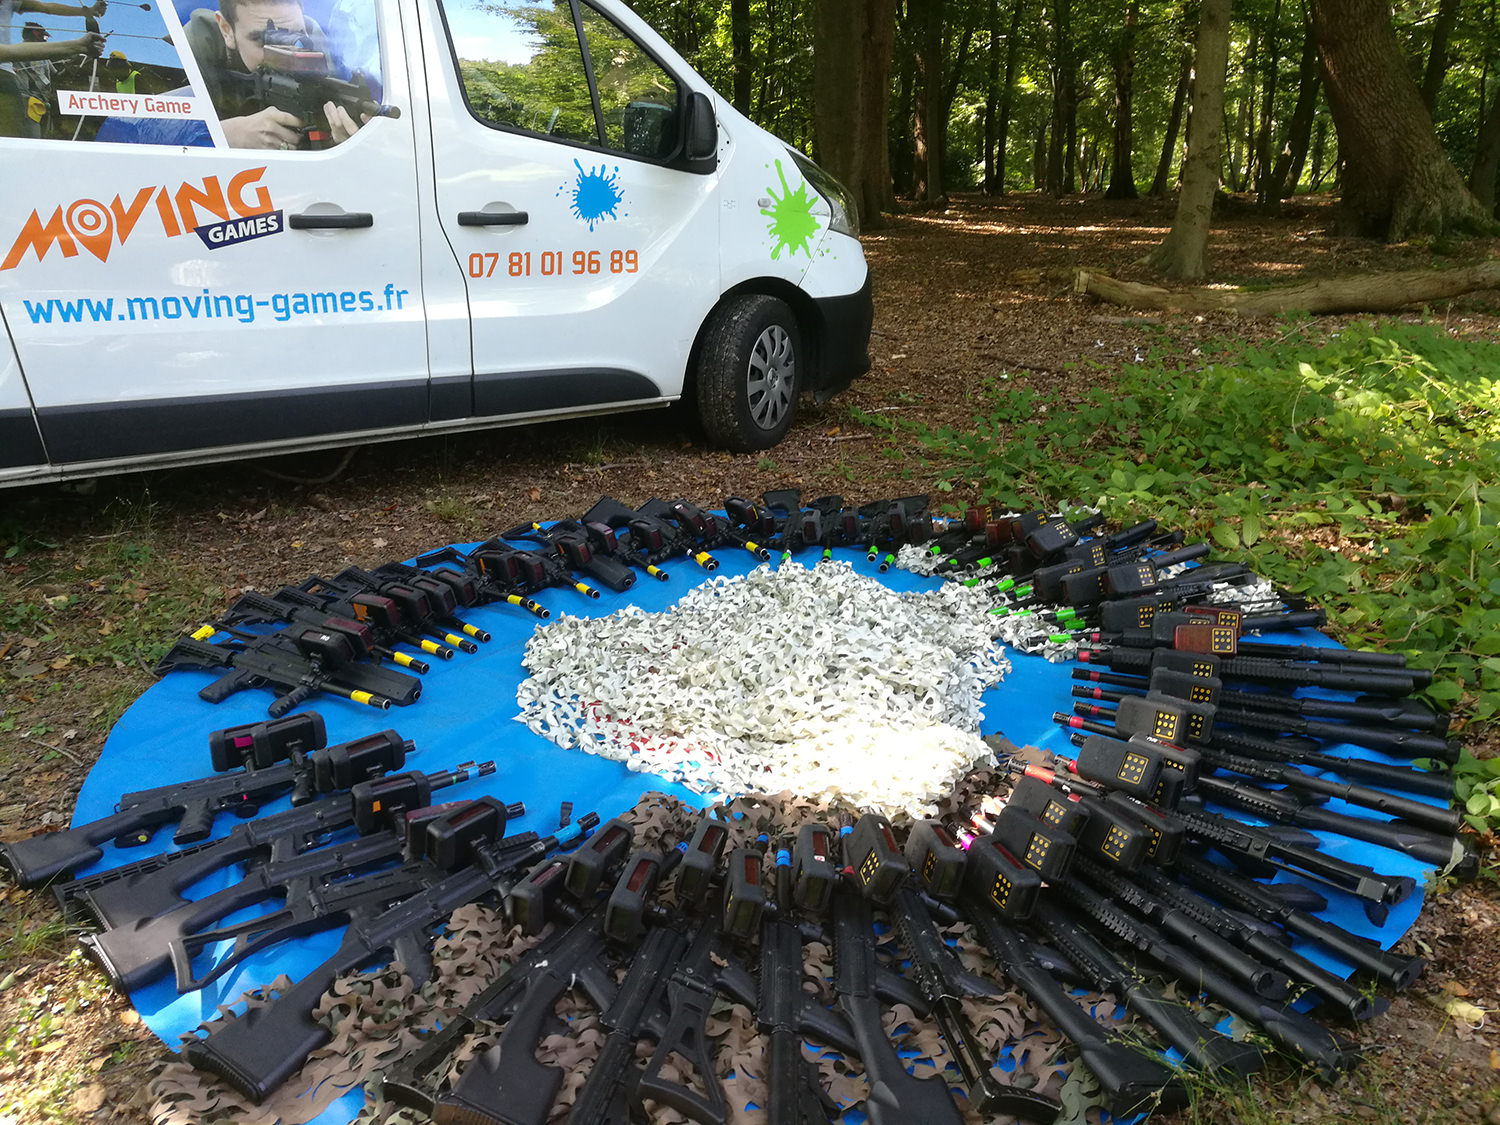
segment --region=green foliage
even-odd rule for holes
[[[1281,341],[1261,348],[1226,342],[1200,370],[1177,370],[1163,364],[1133,366],[1077,404],[1001,383],[991,385],[969,430],[916,431],[930,452],[959,463],[951,476],[1000,504],[1019,505],[1037,500],[1094,504],[1124,524],[1150,516],[1215,545],[1219,557],[1243,560],[1274,582],[1323,606],[1345,640],[1403,651],[1415,665],[1436,670],[1428,698],[1444,708],[1461,707],[1473,721],[1490,721],[1500,709],[1500,376],[1500,344],[1451,340],[1440,328],[1392,324],[1352,328],[1321,342],[1303,325],[1292,324]],[[863,420],[889,429],[898,425],[883,414]]]

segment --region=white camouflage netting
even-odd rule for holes
[[[601,618],[563,617],[535,631],[522,660],[531,677],[518,687],[519,721],[560,746],[585,750],[712,794],[791,791],[816,800],[844,799],[888,815],[927,816],[958,777],[992,756],[978,734],[980,695],[1010,671],[983,593],[952,582],[925,593],[898,593],[836,561],[807,567],[789,559],[741,578],[710,578],[661,614],[630,607]]]

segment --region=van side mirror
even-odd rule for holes
[[[687,100],[684,124],[683,166],[685,170],[698,174],[707,174],[716,170],[718,138],[716,117],[711,99],[703,92],[692,92]]]

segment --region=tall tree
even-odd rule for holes
[[[732,103],[739,112],[748,115],[751,111],[751,96],[753,69],[750,0],[729,0],[732,73]]]
[[[1259,200],[1260,207],[1274,210],[1282,200],[1294,193],[1305,162],[1318,103],[1320,84],[1316,41],[1304,9],[1304,45],[1299,65],[1297,98],[1288,127],[1286,139]]]
[[[1280,42],[1279,27],[1281,15],[1282,0],[1274,0],[1273,8],[1263,41],[1263,61],[1261,69],[1262,95],[1254,151],[1254,186],[1262,202],[1265,198],[1268,181],[1273,170],[1271,158],[1273,113],[1278,83],[1280,64]]]
[[[1497,173],[1500,169],[1500,88],[1485,114],[1478,133],[1468,185],[1485,212],[1493,213],[1496,209]]]
[[[1312,0],[1313,25],[1324,70],[1327,100],[1334,119],[1344,166],[1338,226],[1347,233],[1399,241],[1415,233],[1440,233],[1456,229],[1472,229],[1484,221],[1484,213],[1441,146],[1395,35],[1389,0]]]
[[[994,141],[994,182],[990,189],[993,194],[1003,195],[1005,190],[1006,156],[1018,69],[1019,54],[1021,42],[1020,28],[1026,0],[1013,0],[1010,23],[1006,41],[1006,56],[1002,92],[998,107],[998,120]]]
[[[1163,197],[1170,192],[1177,166],[1178,138],[1187,93],[1192,72],[1192,49],[1184,49],[1180,77],[1173,96],[1157,168],[1149,192],[1152,197]]]
[[[1434,114],[1438,95],[1448,68],[1450,40],[1459,14],[1460,0],[1440,0],[1438,11],[1434,20],[1432,37],[1421,89],[1422,100],[1430,115]]]
[[[1133,82],[1135,63],[1135,42],[1140,0],[1127,0],[1123,23],[1114,49],[1115,105],[1114,128],[1110,180],[1104,195],[1110,199],[1134,199],[1138,197],[1133,168]]]
[[[1207,247],[1213,203],[1220,182],[1220,133],[1229,46],[1230,0],[1202,0],[1195,52],[1186,159],[1183,168],[1183,181],[1173,225],[1164,242],[1147,258],[1148,264],[1176,279],[1198,280],[1207,274]]]
[[[894,0],[813,0],[813,122],[818,155],[825,167],[854,193],[862,222],[875,227],[891,190],[886,136],[891,50],[894,39]]]
[[[1072,28],[1071,0],[1052,0],[1053,48],[1051,65],[1054,97],[1046,171],[1046,190],[1055,197],[1074,190],[1073,168],[1074,164],[1073,148],[1076,141],[1077,69]]]

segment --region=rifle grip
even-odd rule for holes
[[[312,1016],[313,1007],[339,974],[334,959],[318,967],[265,1007],[254,1009],[213,1031],[207,1038],[187,1043],[182,1054],[193,1067],[218,1075],[230,1086],[257,1105],[261,1103],[301,1067],[311,1052],[329,1041],[332,1034]]]

